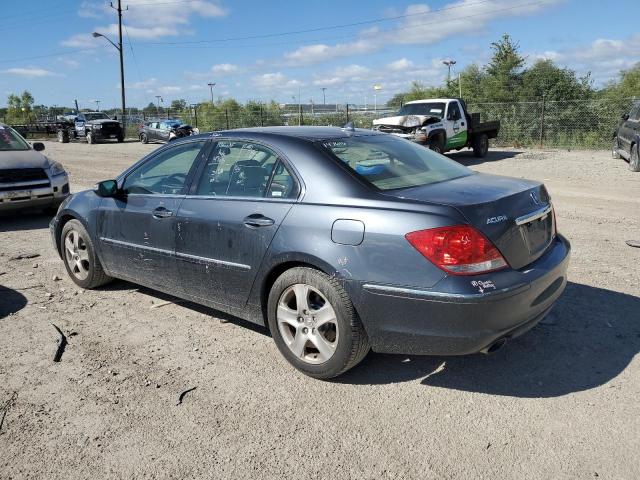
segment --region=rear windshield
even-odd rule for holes
[[[390,135],[374,135],[370,136],[350,137],[323,141],[323,146],[345,165],[364,180],[381,190],[391,190],[431,184],[469,175],[473,172],[457,163],[418,144]]]
[[[12,128],[5,126],[0,125],[0,151],[20,151],[29,150],[29,146],[25,140],[16,132]]]

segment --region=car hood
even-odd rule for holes
[[[428,118],[433,118],[435,117],[420,115],[404,115],[400,116],[388,117],[378,119],[373,121],[373,125],[387,125],[409,127],[421,126]]]
[[[51,165],[47,157],[36,151],[29,149],[31,150],[19,151],[0,151],[0,169],[41,168],[47,169]]]

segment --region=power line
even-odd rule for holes
[[[81,52],[90,51],[103,48],[105,49],[108,47],[94,47],[78,49],[70,51],[66,51],[49,54],[33,56],[28,57],[24,57],[17,59],[12,59],[0,60],[0,64],[7,63],[21,62],[24,61],[61,56],[74,55]]]
[[[130,48],[132,56],[138,75],[138,81],[142,81],[142,77],[140,69],[133,49],[133,45],[129,36],[127,27],[125,22],[123,20],[123,24],[125,31],[125,33],[127,38],[127,42]]]

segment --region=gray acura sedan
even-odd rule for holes
[[[113,180],[101,181],[93,190],[75,194],[64,203],[50,225],[54,243],[73,281],[83,288],[95,288],[117,277],[208,306],[268,327],[280,352],[293,366],[309,376],[326,379],[339,375],[360,362],[369,351],[414,354],[455,355],[494,351],[532,327],[548,313],[565,287],[570,245],[556,230],[555,215],[547,189],[539,182],[476,173],[426,148],[390,135],[364,130],[317,127],[273,127],[227,131],[184,138],[154,151]]]

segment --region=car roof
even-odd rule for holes
[[[415,104],[426,103],[440,102],[438,103],[445,103],[450,101],[454,99],[451,98],[435,98],[431,99],[424,99],[407,102],[403,105]]]
[[[288,138],[294,138],[312,141],[342,138],[353,136],[385,135],[374,131],[366,129],[348,129],[337,127],[313,126],[273,126],[271,127],[259,127],[235,129],[215,132],[208,134],[210,136],[228,136],[249,137],[253,134],[263,137]]]

